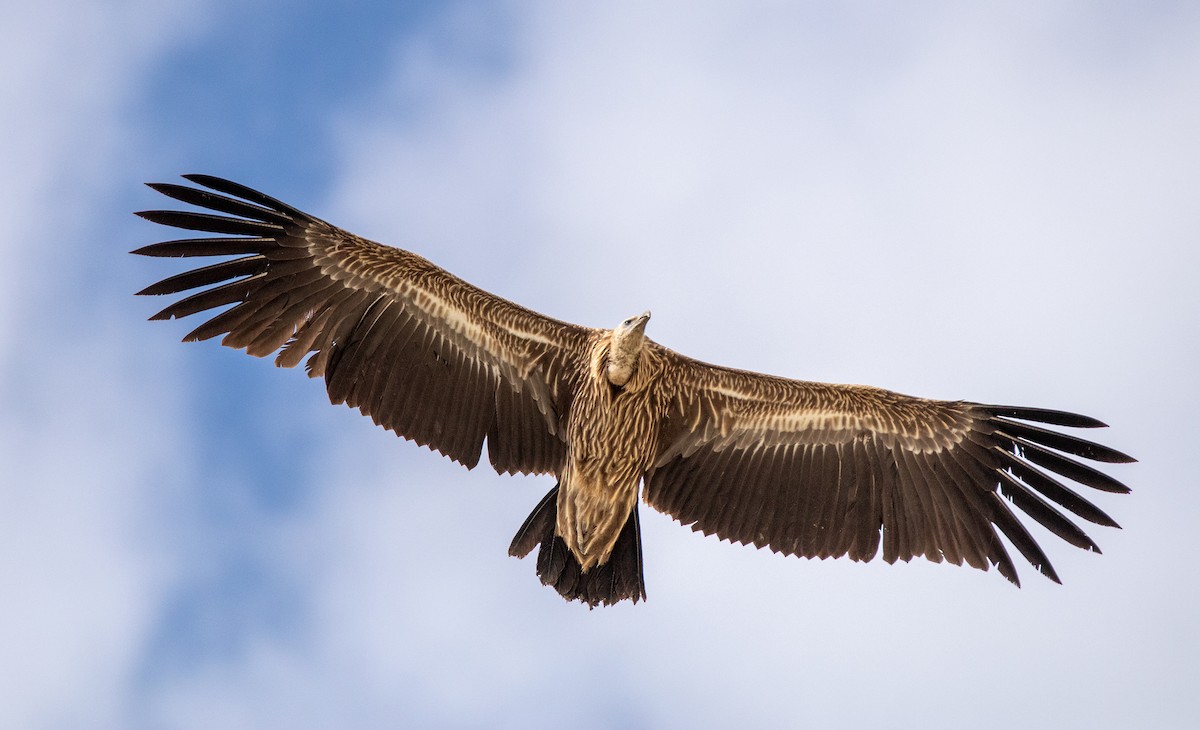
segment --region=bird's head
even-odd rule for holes
[[[648,310],[638,315],[632,316],[626,319],[614,329],[614,337],[626,338],[632,336],[636,337],[639,343],[644,334],[645,327],[651,317],[651,313]]]
[[[652,314],[647,311],[639,315],[629,317],[613,329],[607,368],[607,374],[611,383],[618,386],[623,386],[629,381],[636,367],[644,340],[644,329]]]

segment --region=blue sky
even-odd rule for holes
[[[1193,463],[1200,334],[1196,233],[1200,228],[1200,10],[1188,3],[805,4],[745,3],[381,3],[346,14],[319,3],[113,2],[23,6],[0,29],[0,216],[0,586],[0,727],[644,726],[1187,727],[1200,712],[1198,574],[1190,555],[1200,499]],[[559,318],[605,327],[649,307],[656,341],[705,360],[806,379],[870,383],[918,395],[1063,408],[1110,422],[1101,440],[1141,459],[1112,471],[1135,492],[1096,500],[1126,528],[1089,530],[1106,554],[1086,554],[1037,531],[1066,584],[1059,587],[1025,569],[1020,591],[996,575],[942,565],[797,561],[703,537],[643,509],[648,603],[589,612],[537,584],[533,563],[505,556],[511,535],[551,482],[463,469],[379,430],[352,410],[328,406],[321,384],[222,347],[177,342],[194,324],[145,322],[161,305],[130,294],[182,267],[125,253],[170,235],[129,214],[164,203],[139,183],[206,171],[243,181],[363,235],[415,250],[476,284]]]

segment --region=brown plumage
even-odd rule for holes
[[[1009,505],[1073,545],[1098,552],[1097,545],[1058,508],[1091,522],[1116,527],[1114,521],[1059,478],[1105,492],[1128,492],[1120,482],[1068,455],[1104,462],[1134,461],[1119,451],[1033,424],[1086,428],[1104,426],[1093,418],[1057,411],[915,398],[872,387],[803,382],[714,366],[684,357],[644,337],[648,311],[611,330],[587,328],[551,319],[478,289],[411,253],[362,239],[244,186],[206,175],[185,176],[206,189],[153,183],[153,190],[214,212],[151,211],[138,214],[156,223],[222,236],[171,241],[135,250],[147,256],[233,256],[237,258],[172,276],[138,293],[169,294],[200,289],[151,317],[168,320],[231,305],[186,335],[187,341],[223,336],[222,343],[260,357],[275,353],[278,365],[292,368],[306,358],[309,377],[324,377],[331,401],[356,407],[376,423],[471,468],[478,463],[486,439],[489,461],[498,472],[554,474],[559,481],[522,525],[509,550],[521,558],[538,546],[537,574],[565,597],[593,605],[645,598],[637,503],[639,484],[646,502],[696,530],[790,555],[871,560],[880,550],[887,563],[918,557],[997,570],[1015,584],[1020,582],[1000,533],[1040,572],[1058,582],[1050,562]]]

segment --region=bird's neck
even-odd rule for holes
[[[610,383],[619,387],[625,386],[632,377],[637,366],[642,349],[643,337],[639,334],[638,336],[618,337],[614,336],[610,345],[607,359],[606,374]]]

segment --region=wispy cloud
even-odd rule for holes
[[[0,699],[0,724],[15,727],[118,725],[140,652],[161,599],[168,570],[157,542],[156,510],[166,504],[161,478],[186,456],[172,450],[187,425],[142,404],[155,402],[167,412],[177,397],[161,378],[134,369],[138,339],[123,321],[129,310],[113,303],[112,280],[95,272],[112,272],[113,241],[94,239],[111,232],[102,209],[113,203],[111,176],[128,144],[122,114],[144,65],[184,30],[173,22],[191,14],[187,5],[132,2],[100,4],[50,3],[13,9],[0,30],[0,84],[5,102],[0,113],[0,155],[6,162],[0,178],[0,257],[0,401],[0,579],[5,587],[0,634],[5,660]],[[149,400],[129,399],[136,390]]]
[[[184,325],[146,325],[126,294],[164,270],[160,262],[99,266],[151,234],[127,221],[125,184],[146,165],[133,145],[163,120],[145,114],[144,79],[178,40],[200,38],[195,7],[130,3],[36,10],[0,32],[4,68],[0,145],[12,164],[0,178],[3,256],[0,272],[0,496],[0,575],[12,592],[0,614],[9,677],[0,693],[2,726],[539,725],[865,724],[920,713],[936,724],[1180,725],[1196,669],[1184,521],[1200,507],[1185,460],[1196,405],[1195,205],[1200,63],[1195,10],[1112,5],[878,8],[454,4],[398,28],[389,66],[368,68],[335,107],[300,110],[311,119],[270,150],[333,150],[333,158],[280,159],[283,170],[331,168],[331,179],[279,181],[315,213],[375,239],[411,248],[477,284],[555,316],[602,327],[649,306],[654,339],[703,359],[803,378],[866,382],[926,395],[1029,403],[1093,412],[1115,425],[1104,437],[1144,461],[1124,471],[1136,494],[1103,502],[1128,530],[1099,532],[1103,558],[1056,545],[1049,551],[1068,584],[1061,589],[1031,574],[1018,592],[994,575],[939,566],[796,561],[694,535],[663,516],[645,512],[648,604],[589,612],[538,586],[532,563],[506,557],[507,541],[550,482],[466,471],[324,403],[320,385],[229,351],[170,343]],[[238,119],[275,119],[279,109],[255,87]],[[345,38],[320,52],[343,57],[356,51]],[[247,158],[234,153],[211,164],[235,168]]]

